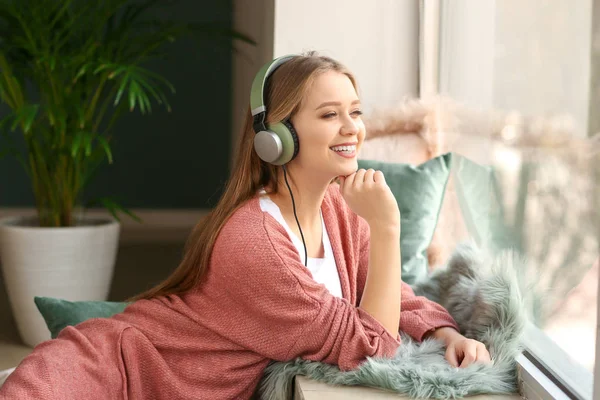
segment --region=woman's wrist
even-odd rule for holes
[[[435,338],[443,341],[447,344],[458,338],[463,336],[455,329],[451,327],[442,327],[434,330],[430,335]]]
[[[400,229],[401,231],[400,223],[395,221],[366,221],[369,225],[370,231],[372,235],[374,231],[375,232],[387,234],[400,235]]]

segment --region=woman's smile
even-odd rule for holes
[[[355,146],[352,146],[349,150],[345,150],[339,151],[333,150],[336,154],[342,157],[347,158],[354,158],[356,155],[356,150]]]
[[[357,149],[357,145],[354,141],[354,143],[345,143],[343,144],[330,147],[330,151],[331,150],[338,155],[345,158],[354,158],[356,157]]]

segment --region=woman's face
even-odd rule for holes
[[[329,71],[317,76],[302,102],[298,112],[290,119],[299,137],[299,153],[294,161],[312,176],[318,179],[329,180],[341,175],[346,176],[356,171],[358,167],[357,160],[357,154],[365,136],[365,128],[361,116],[361,105],[354,87],[348,77],[340,72]]]

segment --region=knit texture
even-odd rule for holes
[[[331,295],[323,285],[314,281],[284,228],[269,214],[260,209],[258,197],[251,199],[235,212],[221,230],[215,244],[205,282],[188,293],[138,301],[126,308],[124,312],[108,319],[93,319],[63,330],[57,339],[41,343],[9,377],[0,390],[0,399],[70,399],[93,398],[129,399],[246,399],[251,398],[270,360],[288,361],[300,358],[339,366],[342,371],[354,370],[369,357],[392,358],[400,344],[400,334],[392,336],[376,319],[358,307],[366,280],[369,255],[369,225],[350,210],[341,196],[338,184],[331,184],[323,201],[322,211],[340,277],[343,299]],[[448,326],[458,329],[455,321],[443,307],[422,297],[416,297],[409,285],[403,284],[400,329],[419,342],[428,331]]]
[[[488,249],[478,247],[473,240],[458,244],[445,267],[437,269],[425,279],[415,283],[415,291],[445,306],[457,322],[464,336],[480,341],[485,344],[492,358],[492,364],[474,363],[465,368],[452,367],[445,358],[446,347],[442,341],[430,337],[420,343],[415,342],[405,335],[394,358],[370,358],[353,371],[340,371],[337,367],[327,364],[299,359],[288,362],[273,362],[267,368],[260,384],[260,399],[265,400],[284,400],[292,398],[294,376],[303,375],[313,380],[336,385],[351,385],[375,387],[421,399],[455,399],[478,394],[515,394],[518,387],[517,357],[523,348],[521,338],[532,310],[533,298],[528,291],[530,285],[523,280],[519,271],[525,270],[527,260],[514,250],[504,250],[495,254]]]

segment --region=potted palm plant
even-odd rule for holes
[[[175,91],[167,79],[145,67],[147,62],[161,56],[165,46],[183,35],[212,34],[253,42],[245,36],[217,25],[189,24],[151,20],[145,16],[159,1],[105,0],[0,0],[0,98],[11,111],[0,117],[0,132],[7,144],[0,148],[0,156],[9,154],[16,156],[29,175],[37,212],[34,218],[6,218],[0,221],[0,255],[9,298],[22,339],[28,345],[33,346],[51,337],[33,302],[34,296],[60,297],[70,300],[106,300],[114,268],[120,227],[118,212],[137,218],[111,198],[100,198],[94,203],[103,205],[115,217],[104,220],[85,218],[82,212],[89,203],[85,203],[84,192],[95,171],[107,162],[112,164],[111,137],[115,123],[124,112],[137,110],[144,114],[150,113],[153,103],[169,108],[167,93]],[[17,138],[24,144],[25,151],[18,152]]]

